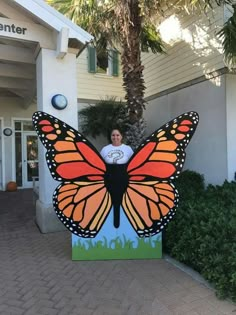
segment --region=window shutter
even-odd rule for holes
[[[93,73],[97,72],[96,71],[96,52],[95,47],[91,46],[88,46],[88,72]]]
[[[118,71],[119,73],[119,68],[118,55],[118,51],[116,50],[112,50],[112,74],[113,76],[117,76],[119,75]]]

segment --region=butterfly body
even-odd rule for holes
[[[86,238],[95,237],[102,227],[113,206],[114,220],[115,229],[120,226],[120,206],[123,210],[131,225],[139,237],[150,237],[160,232],[174,216],[178,202],[178,193],[171,181],[179,175],[185,160],[185,149],[196,129],[199,120],[197,112],[189,112],[181,115],[169,122],[149,136],[133,155],[127,164],[106,164],[92,144],[82,135],[65,123],[50,115],[42,112],[36,112],[33,116],[33,123],[41,141],[46,149],[46,158],[50,172],[54,179],[61,182],[54,192],[53,199],[54,208],[60,220],[73,234]]]
[[[114,217],[114,227],[117,228],[120,226],[120,207],[122,202],[122,198],[128,186],[128,184],[129,178],[128,180],[127,165],[125,164],[106,164],[106,172],[104,176],[104,179],[105,185],[109,193],[110,193],[113,207]]]

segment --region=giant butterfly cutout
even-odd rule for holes
[[[139,237],[150,237],[160,232],[172,218],[175,213],[178,202],[178,193],[171,181],[179,175],[185,160],[185,149],[197,127],[199,118],[196,112],[184,113],[166,124],[149,136],[133,155],[128,163],[122,166],[123,175],[122,187],[116,187],[116,181],[111,179],[111,170],[113,166],[106,164],[94,146],[80,133],[62,121],[44,112],[36,112],[33,116],[33,123],[40,139],[47,151],[46,156],[47,163],[52,176],[56,180],[62,182],[56,189],[53,196],[53,204],[57,215],[64,225],[75,235],[86,238],[94,238],[102,227],[113,206],[114,212],[114,226],[119,228],[119,210],[121,205],[131,225]],[[115,195],[118,190],[118,199]]]

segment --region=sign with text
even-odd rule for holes
[[[21,34],[25,35],[25,34],[27,30],[28,29],[24,27],[20,27],[14,24],[4,24],[0,23],[0,31],[3,31],[8,33],[12,33]]]
[[[40,47],[52,49],[55,49],[55,43],[53,40],[53,34],[52,30],[48,29],[45,27],[41,25],[32,22],[32,23],[0,17],[0,37],[5,37],[9,38],[23,40],[23,41],[38,42],[40,45]]]

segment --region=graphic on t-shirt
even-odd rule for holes
[[[108,153],[108,157],[111,159],[113,159],[113,164],[117,164],[117,161],[123,158],[124,154],[124,152],[120,150],[113,150]]]

